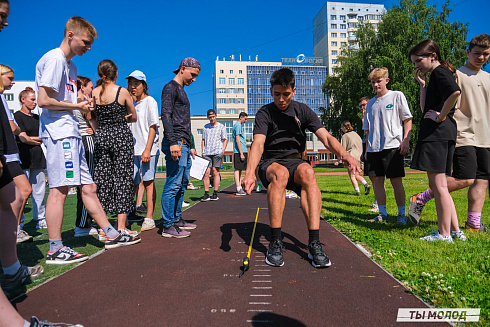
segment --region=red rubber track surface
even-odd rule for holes
[[[426,308],[425,304],[419,300],[369,258],[332,226],[322,220],[320,238],[333,264],[330,268],[316,269],[309,263],[307,245],[308,233],[298,199],[287,199],[282,228],[285,247],[283,267],[270,267],[263,262],[269,241],[267,197],[264,193],[238,197],[229,188],[219,193],[219,200],[196,204],[184,212],[185,219],[198,225],[190,237],[181,239],[162,238],[158,228],[141,233],[142,243],[106,251],[29,293],[15,304],[21,315],[27,317],[34,315],[50,321],[77,323],[87,326],[346,326],[395,326],[398,308]],[[242,277],[238,278],[243,258],[246,257],[258,206],[260,210],[249,269]],[[401,326],[421,326],[421,323],[400,323]],[[430,323],[431,327],[449,325],[438,323]]]

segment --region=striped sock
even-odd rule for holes
[[[416,202],[425,205],[429,200],[433,199],[433,196],[430,195],[429,189],[427,189],[427,190],[421,193],[417,196]]]
[[[467,217],[467,224],[471,226],[473,228],[480,228],[481,224],[481,212],[468,212]]]

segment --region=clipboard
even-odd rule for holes
[[[192,165],[190,171],[190,176],[196,179],[201,180],[202,180],[210,162],[210,161],[201,157],[197,155],[195,155],[195,159],[192,158],[192,155],[191,157]]]

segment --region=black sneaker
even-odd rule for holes
[[[33,316],[31,319],[30,323],[30,327],[47,327],[66,326],[79,327],[83,327],[83,326],[78,324],[76,325],[69,324],[65,323],[52,323],[47,321],[43,321],[39,320],[36,316]]]
[[[68,247],[65,246],[54,252],[48,251],[46,262],[46,264],[50,264],[59,265],[69,264],[84,261],[89,258],[87,255],[81,254],[75,251]]]
[[[312,261],[312,265],[316,268],[320,268],[327,267],[331,266],[331,262],[328,257],[324,251],[322,247],[322,243],[320,241],[316,240],[311,242],[308,246],[309,250],[308,258]]]
[[[145,204],[143,202],[140,206],[136,206],[136,210],[135,210],[137,214],[142,214],[146,215],[147,211],[147,208]]]
[[[117,237],[113,238],[106,237],[105,244],[105,249],[109,249],[116,248],[122,246],[130,245],[135,244],[141,242],[141,239],[137,236],[131,236],[123,231],[122,230]]]
[[[32,282],[32,278],[36,277],[43,273],[43,267],[39,265],[33,266],[34,267],[29,267],[22,265],[18,271],[13,275],[3,275],[0,281],[1,287],[5,292],[9,292],[14,290],[24,285],[26,285]]]
[[[219,200],[219,198],[217,194],[217,192],[215,192],[211,195],[210,200],[214,201]]]
[[[205,193],[204,196],[199,200],[202,202],[206,202],[211,200],[211,196],[210,198],[209,194]]]
[[[276,239],[269,244],[269,248],[267,252],[265,262],[269,265],[277,267],[283,266],[284,264],[283,253],[283,249],[284,247],[282,242],[280,239]]]

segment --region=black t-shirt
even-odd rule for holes
[[[429,85],[427,86],[424,112],[424,116],[429,110],[433,110],[440,112],[447,98],[454,92],[460,90],[460,89],[456,82],[455,78],[447,67],[443,65],[440,65],[431,72],[430,76]],[[447,141],[449,140],[456,141],[457,131],[456,123],[453,117],[454,113],[454,106],[449,112],[446,118],[443,122],[439,123],[427,118],[421,118],[418,141]]]
[[[24,169],[46,169],[46,163],[45,158],[40,145],[31,145],[21,142],[17,136],[17,142],[18,144],[21,162],[21,167]],[[20,111],[14,112],[14,117],[16,121],[22,132],[24,132],[31,137],[35,136],[35,137],[39,136],[39,116],[35,114],[31,116],[25,114]]]
[[[9,154],[13,154],[18,153],[18,150],[10,125],[2,100],[0,98],[0,155]]]
[[[261,107],[257,113],[255,119],[255,124],[253,134],[262,134],[266,136],[263,155],[264,159],[275,158],[283,158],[289,155],[296,154],[300,154],[305,150],[306,144],[306,129],[314,133],[323,126],[318,117],[307,105],[294,101],[292,101],[287,109],[283,111],[279,110],[273,102]]]

